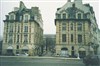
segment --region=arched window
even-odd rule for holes
[[[81,13],[78,14],[78,19],[81,19]]]
[[[14,14],[10,14],[10,20],[14,20],[15,19],[15,15]]]
[[[63,17],[63,19],[66,19],[66,14],[64,12]]]

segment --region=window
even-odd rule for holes
[[[72,15],[68,14],[68,18],[71,18],[71,16]]]
[[[72,31],[73,29],[73,23],[71,23],[70,28]]]
[[[24,26],[24,32],[28,32],[28,26]]]
[[[66,29],[66,23],[62,23],[62,31],[65,31]]]
[[[18,34],[20,31],[20,26],[18,24]]]
[[[61,19],[61,14],[57,14],[57,19]]]
[[[7,43],[12,43],[12,39],[13,37],[12,33],[9,33],[9,42]]]
[[[78,19],[81,19],[81,14],[79,12],[78,17]]]
[[[71,42],[73,42],[73,34],[71,34]]]
[[[74,50],[74,46],[72,46],[72,50]]]
[[[81,43],[82,41],[82,35],[78,35],[78,43]]]
[[[28,43],[27,39],[28,37],[28,35],[26,33],[24,36],[24,43]]]
[[[66,19],[66,14],[63,14],[63,19]]]
[[[66,34],[62,34],[62,42],[66,42]]]
[[[19,45],[17,45],[17,49],[19,49]]]
[[[10,15],[10,20],[14,20],[14,15]]]
[[[13,25],[10,25],[10,32],[13,32]]]
[[[28,15],[25,15],[25,20],[24,18],[25,22],[28,22]]]
[[[19,35],[17,35],[17,43],[19,43]]]
[[[77,29],[78,31],[82,31],[82,23],[80,23],[82,22],[78,23],[77,27],[78,25]]]
[[[85,19],[87,19],[87,14],[84,14],[83,17]]]

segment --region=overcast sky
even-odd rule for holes
[[[35,7],[35,6],[39,7],[40,10],[42,15],[43,22],[44,26],[43,24],[44,28],[43,26],[44,30],[44,34],[55,34],[56,32],[54,21],[55,17],[56,9],[63,6],[66,2],[67,4],[67,0],[22,0],[20,1],[23,1],[26,7],[28,8]],[[19,4],[20,0],[6,0],[1,0],[0,5],[0,14],[1,12],[0,17],[0,35],[3,35],[3,27],[4,23],[3,25],[3,20],[5,20],[5,15],[6,15],[10,12],[14,10],[14,7],[19,7]],[[99,6],[99,2],[100,4],[99,0],[83,0],[83,3],[89,3],[92,7],[93,5],[93,8],[95,12],[95,14],[99,28],[100,28],[99,15],[100,14],[99,11],[100,7]]]

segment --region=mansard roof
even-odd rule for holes
[[[20,1],[20,5],[18,10],[16,11],[9,12],[9,14],[12,14],[13,13],[18,16],[22,16],[23,14],[27,13],[31,16],[36,15],[34,14],[39,14],[39,10],[38,7],[33,7],[30,9],[26,8],[26,7],[22,1]]]
[[[90,13],[88,12],[94,13],[92,6],[91,6],[88,4],[83,4],[80,2],[67,2],[65,5],[60,8],[58,8],[56,13],[60,14],[63,10],[67,10],[68,9],[74,11],[71,9],[73,9],[73,4],[75,8],[74,9],[75,10],[76,9],[80,11],[86,13]]]

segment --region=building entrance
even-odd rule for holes
[[[61,48],[61,52],[60,56],[62,56],[69,57],[68,53],[68,49],[66,48]]]

